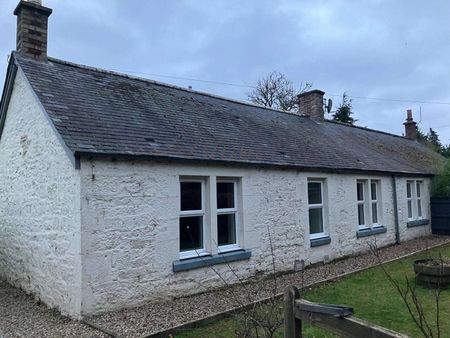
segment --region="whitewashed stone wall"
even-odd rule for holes
[[[397,191],[399,196],[398,211],[399,209],[400,238],[404,240],[410,239],[431,234],[431,226],[422,226],[410,228],[407,228],[407,222],[408,216],[407,209],[406,190],[407,180],[416,180],[423,181],[424,185],[422,193],[423,213],[423,218],[431,220],[430,198],[431,188],[431,182],[429,179],[425,179],[418,177],[410,177],[406,178],[402,177],[403,178],[397,178]]]
[[[186,165],[171,163],[110,161],[111,160],[81,160],[82,246],[82,305],[82,312],[86,314],[115,309],[124,306],[131,306],[152,299],[180,296],[203,291],[211,287],[224,285],[211,268],[201,268],[183,272],[172,272],[172,262],[179,259],[178,224],[179,202],[179,176],[210,177],[212,181],[217,177],[241,177],[242,199],[240,205],[244,229],[243,234],[243,248],[252,251],[252,258],[248,261],[235,262],[230,264],[240,277],[249,277],[260,271],[264,272],[271,271],[271,258],[268,229],[273,240],[277,270],[292,270],[296,259],[304,259],[307,264],[325,261],[367,250],[374,237],[357,238],[356,179],[377,179],[381,181],[382,197],[382,221],[388,232],[376,236],[379,247],[395,243],[395,235],[392,178],[388,176],[372,176],[306,173],[289,170],[275,170],[224,166]],[[332,240],[329,245],[311,248],[308,232],[307,178],[322,178],[326,180],[327,230]],[[429,226],[406,229],[406,179],[397,179],[400,222],[402,241],[431,232]],[[216,270],[230,281],[236,279],[225,265],[216,265]],[[424,210],[429,210],[429,180],[425,178]]]
[[[75,317],[79,315],[81,308],[80,211],[80,184],[79,173],[75,169],[24,75],[20,69],[17,74],[4,129],[0,141],[0,277],[14,285],[34,294],[49,306],[58,308],[61,312]]]

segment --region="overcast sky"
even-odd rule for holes
[[[377,1],[221,0],[125,0],[43,0],[44,5],[54,10],[49,22],[49,56],[83,64],[113,70],[161,75],[230,83],[237,86],[223,85],[148,75],[142,75],[157,80],[233,98],[245,100],[250,86],[255,84],[259,78],[274,70],[282,72],[298,86],[302,83],[312,82],[314,88],[321,89],[338,105],[343,91],[352,96],[357,124],[402,135],[406,109],[412,109],[418,122],[420,107],[422,112],[420,127],[425,130],[431,127],[437,131],[444,143],[449,143],[450,136],[450,1]],[[8,54],[15,48],[16,17],[12,13],[19,0],[0,0],[0,78],[4,80]],[[391,99],[393,100],[375,100],[356,97]]]

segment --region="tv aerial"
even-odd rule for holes
[[[330,113],[333,105],[333,101],[330,99],[329,98],[326,102],[324,99],[325,103],[324,101],[324,106],[328,114]]]

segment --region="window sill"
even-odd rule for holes
[[[325,236],[323,237],[322,237],[310,239],[310,246],[312,247],[316,247],[326,245],[330,243],[331,243],[331,239],[329,236]]]
[[[173,262],[173,272],[187,271],[188,270],[220,264],[233,262],[243,260],[249,259],[251,256],[251,251],[243,250],[239,250],[237,251],[229,252],[221,254],[210,256],[198,257],[190,259],[179,260]]]
[[[429,219],[421,219],[419,220],[408,221],[407,224],[407,228],[409,228],[421,226],[425,226],[429,224]]]
[[[378,226],[378,227],[363,229],[357,231],[356,234],[357,238],[365,237],[379,234],[384,233],[386,233],[387,229],[383,226]]]

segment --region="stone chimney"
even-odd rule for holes
[[[52,14],[52,9],[48,8],[42,6],[41,0],[21,0],[13,13],[17,16],[17,37],[16,50],[22,55],[34,58],[40,60],[47,60],[47,44],[48,22],[48,17]]]
[[[318,121],[324,121],[324,115],[324,92],[316,89],[311,91],[305,92],[298,95],[299,112],[303,115],[309,116],[312,119]]]
[[[417,140],[417,123],[413,120],[412,111],[413,110],[407,110],[407,118],[405,123],[404,121],[405,131],[405,137],[412,140]]]

